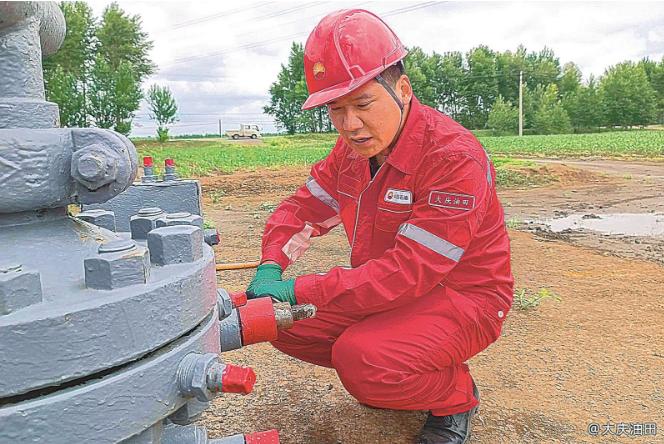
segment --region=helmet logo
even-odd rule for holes
[[[325,76],[325,67],[322,62],[319,61],[314,64],[313,69],[313,73],[314,79],[318,80],[322,80]]]

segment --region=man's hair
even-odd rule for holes
[[[381,73],[382,76],[388,84],[394,87],[401,76],[405,73],[405,69],[401,60],[395,64],[389,67]]]

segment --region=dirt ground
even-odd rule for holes
[[[514,307],[506,320],[501,339],[468,363],[483,397],[479,413],[475,418],[472,443],[664,442],[664,279],[662,255],[664,239],[601,235],[591,232],[551,233],[541,221],[570,213],[664,212],[664,164],[604,161],[548,161],[545,168],[561,180],[549,186],[518,190],[508,189],[500,193],[511,228],[513,267],[517,289],[549,289],[560,297],[560,301],[546,300],[537,308],[525,311]],[[229,395],[214,401],[201,420],[213,437],[278,428],[282,443],[344,444],[412,443],[426,412],[375,410],[359,405],[344,389],[333,370],[300,362],[277,351],[266,343],[223,354],[226,361],[252,366],[259,377],[253,393],[244,397]],[[305,167],[284,170],[241,173],[204,179],[206,219],[216,221],[223,238],[216,251],[219,263],[259,259],[261,232],[271,209],[305,180],[309,172]],[[288,270],[288,275],[326,271],[333,266],[348,264],[348,244],[339,226],[327,236],[316,240],[310,250]],[[254,271],[227,271],[219,275],[219,285],[231,290],[244,290]],[[657,424],[657,436],[615,436],[618,423]],[[600,437],[588,434],[589,424],[598,424]]]

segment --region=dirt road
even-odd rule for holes
[[[568,163],[548,165],[561,178],[560,182],[543,188],[501,191],[507,216],[518,229],[510,230],[516,287],[536,291],[546,287],[561,297],[559,302],[548,300],[534,310],[524,311],[514,308],[509,314],[500,340],[469,362],[482,394],[482,406],[474,424],[473,443],[635,442],[642,443],[664,442],[664,280],[664,273],[657,251],[662,251],[661,239],[647,238],[642,244],[623,236],[547,232],[545,224],[523,222],[579,212],[606,213],[664,210],[664,165],[608,162]],[[246,397],[227,396],[216,400],[201,420],[215,438],[235,433],[280,428],[282,443],[411,443],[425,416],[424,412],[404,412],[370,409],[359,405],[342,387],[334,371],[295,361],[263,343],[223,355],[227,361],[253,366],[259,376],[254,392]],[[271,208],[303,182],[308,173],[303,167],[277,171],[218,176],[204,180],[206,217],[218,223],[224,239],[217,249],[217,260],[227,262],[257,259],[262,228]],[[342,230],[336,229],[316,242],[300,261],[288,270],[288,275],[325,271],[335,265],[347,265],[348,249]],[[254,273],[250,271],[231,271],[219,275],[219,284],[231,290],[244,289]],[[619,423],[658,424],[657,436],[616,436]],[[590,436],[587,431],[590,423],[598,424],[600,436]]]

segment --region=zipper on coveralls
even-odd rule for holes
[[[361,199],[363,194],[371,185],[380,173],[385,162],[379,166],[379,168],[373,178],[369,182],[367,186],[362,190],[358,197],[358,203],[356,211],[356,216],[354,229],[353,234],[353,240],[351,246],[351,258],[352,256],[353,250],[356,238],[356,233],[359,217],[359,212],[361,203]]]

